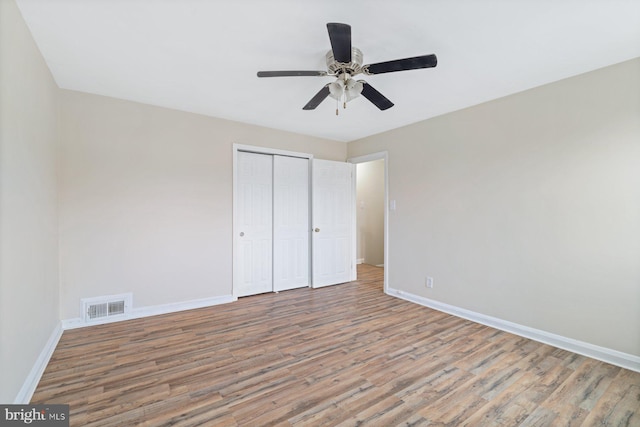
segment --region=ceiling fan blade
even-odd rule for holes
[[[384,73],[408,70],[424,68],[431,68],[437,66],[437,58],[435,54],[421,56],[401,59],[389,61],[366,65],[365,67],[369,74],[380,74]]]
[[[392,107],[394,104],[388,99],[369,84],[363,80],[359,80],[363,85],[363,89],[361,95],[366,98],[375,105],[381,110],[385,110]]]
[[[313,110],[328,96],[330,92],[329,90],[329,86],[327,83],[303,108],[303,110]]]
[[[257,74],[258,77],[279,77],[300,76],[325,76],[328,74],[324,71],[259,71]]]
[[[327,27],[332,48],[334,58],[337,62],[350,63],[351,61],[352,46],[351,41],[351,28],[349,24],[333,23],[328,23]]]

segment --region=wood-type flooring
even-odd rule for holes
[[[382,293],[382,268],[363,265],[359,269],[359,281],[318,289],[307,288],[242,298],[232,303],[183,312],[65,331],[35,392],[31,403],[70,403],[70,426],[271,426],[362,426],[640,426],[640,374],[413,304]]]

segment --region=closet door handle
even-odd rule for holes
[[[240,232],[239,236],[240,234],[240,237],[242,237],[246,234],[244,232]]]
[[[314,231],[314,232],[318,233],[316,232],[320,232],[320,229],[319,228],[315,228]]]

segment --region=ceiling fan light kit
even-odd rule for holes
[[[329,84],[329,95],[338,102],[342,100],[343,104],[343,108],[346,108],[346,103],[358,97],[363,90],[363,85],[362,81],[357,81],[351,78],[348,73],[342,73],[337,80]],[[339,108],[336,108],[336,115],[339,115]]]
[[[358,74],[371,75],[424,68],[431,68],[437,66],[437,56],[433,54],[363,65],[363,54],[359,49],[351,45],[351,28],[348,24],[334,23],[328,23],[327,27],[332,48],[326,55],[327,71],[258,71],[257,76],[262,77],[316,76],[321,77],[329,76],[336,77],[335,81],[326,85],[304,106],[302,110],[313,110],[325,99],[330,95],[338,104],[341,100],[345,109],[346,103],[362,95],[382,111],[391,108],[394,104],[364,80],[356,80],[352,78]],[[338,115],[338,107],[335,114]]]

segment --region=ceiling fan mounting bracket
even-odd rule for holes
[[[336,61],[332,50],[328,51],[326,55],[326,62],[329,75],[339,76],[344,73],[347,73],[352,76],[363,73],[365,69],[362,65],[363,59],[363,55],[360,49],[354,47],[350,48],[352,53],[351,57],[352,61],[348,63],[344,63]]]

